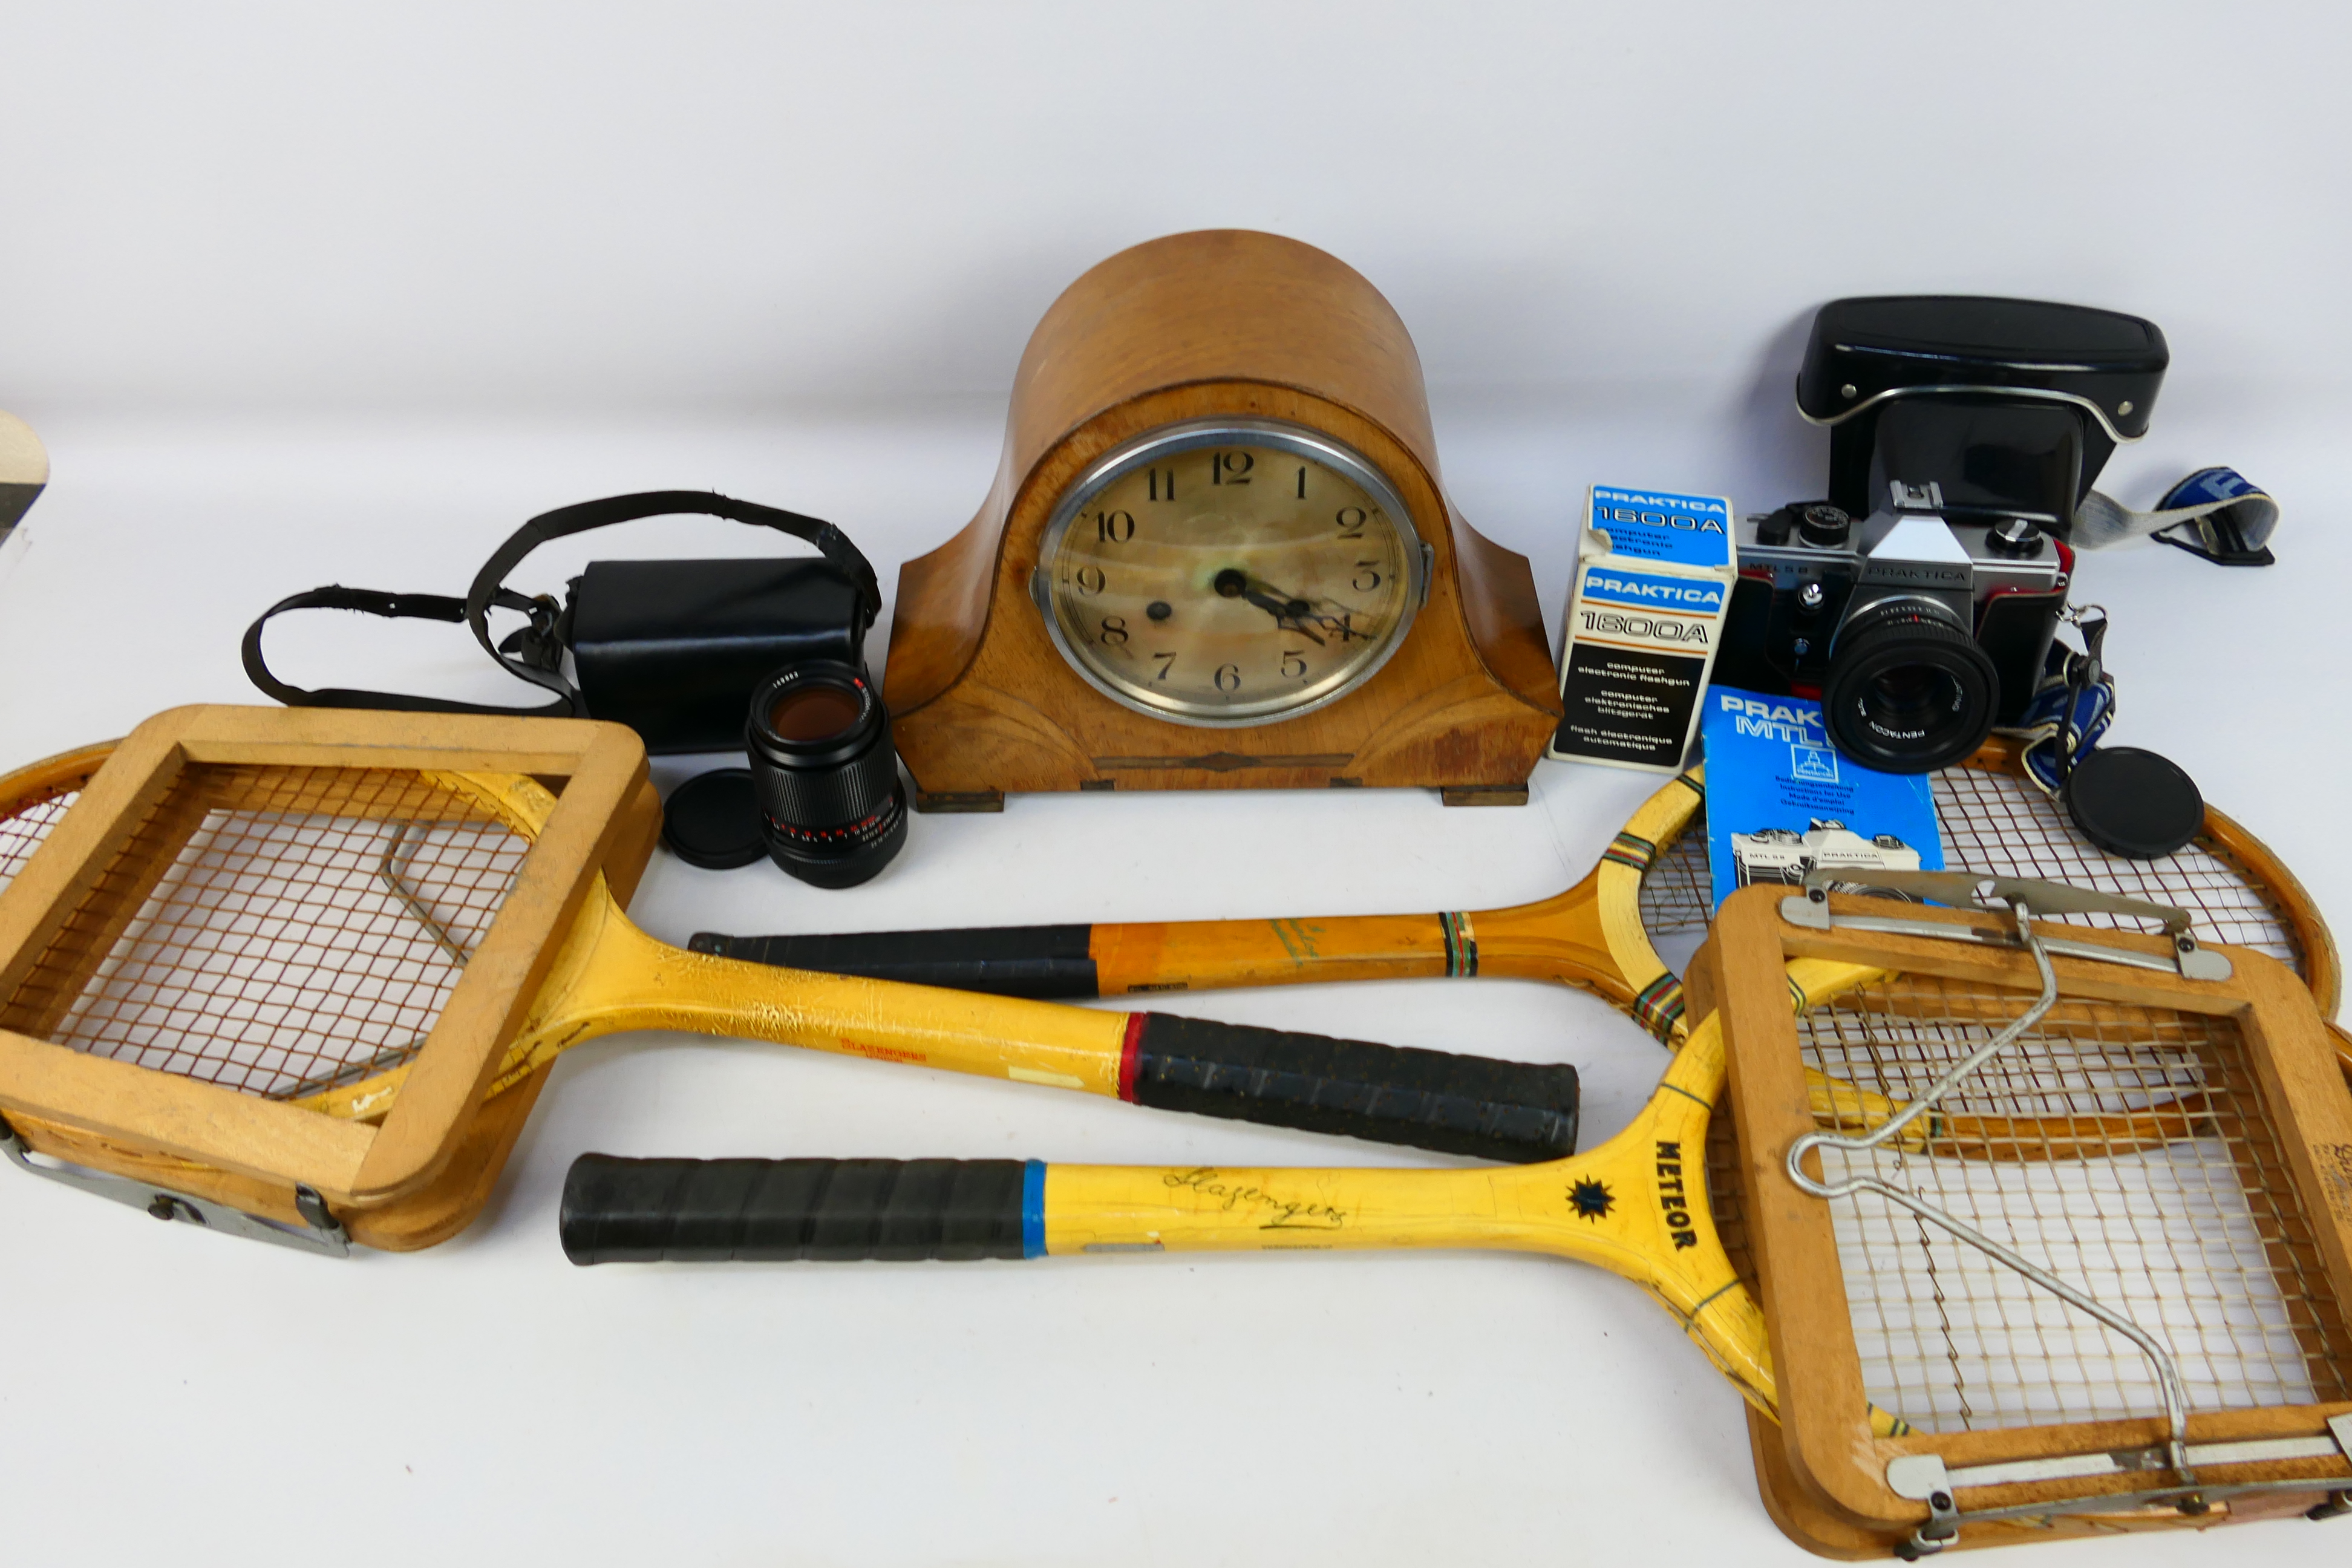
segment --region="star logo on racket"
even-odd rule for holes
[[[1570,1200],[1575,1213],[1591,1222],[1607,1216],[1613,1204],[1613,1194],[1603,1182],[1587,1179],[1575,1182],[1570,1190]]]

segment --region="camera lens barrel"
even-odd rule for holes
[[[752,694],[745,737],[766,848],[780,868],[812,885],[838,889],[860,884],[878,873],[904,845],[907,805],[885,706],[863,668],[834,660],[805,660],[783,667],[764,679]]]
[[[1825,722],[1834,746],[1864,765],[1893,773],[1922,773],[1952,765],[1978,750],[1990,731],[2000,700],[1999,672],[1969,629],[1940,605],[1916,599],[1891,599],[1861,610],[1842,626],[1822,693]]]

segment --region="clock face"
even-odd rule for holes
[[[1137,710],[1185,724],[1243,725],[1286,718],[1333,700],[1370,678],[1401,644],[1425,592],[1425,551],[1397,493],[1365,459],[1330,438],[1297,426],[1253,419],[1178,425],[1149,433],[1110,452],[1062,497],[1045,534],[1035,589],[1049,631],[1064,657],[1097,690]]]

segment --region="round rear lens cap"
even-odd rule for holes
[[[700,773],[676,787],[664,807],[663,841],[679,858],[698,868],[724,870],[740,868],[765,858],[766,850],[760,826],[760,811],[749,768],[724,768]]]
[[[2159,754],[2135,747],[2099,748],[2074,765],[2064,789],[2064,803],[2074,824],[2095,845],[2110,853],[2136,859],[2157,859],[2172,854],[2189,843],[2203,825],[2204,803],[2195,784],[2179,766]]]

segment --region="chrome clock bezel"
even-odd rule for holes
[[[1135,712],[1181,724],[1218,729],[1247,728],[1285,721],[1328,707],[1361,687],[1387,663],[1407,637],[1429,589],[1430,551],[1396,488],[1362,455],[1321,433],[1284,422],[1246,417],[1191,420],[1150,430],[1107,452],[1065,489],[1046,524],[1030,585],[1045,630],[1066,664],[1095,690]],[[1130,690],[1097,673],[1069,642],[1054,606],[1054,565],[1069,528],[1087,503],[1106,487],[1149,463],[1183,452],[1223,444],[1276,447],[1339,473],[1375,500],[1399,533],[1408,578],[1400,613],[1387,637],[1342,682],[1290,700],[1266,700],[1276,705],[1237,714],[1228,708]]]

